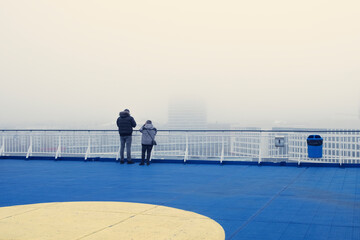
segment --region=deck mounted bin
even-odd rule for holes
[[[311,135],[307,137],[308,153],[308,157],[311,158],[320,158],[322,157],[323,147],[323,138],[319,135]]]

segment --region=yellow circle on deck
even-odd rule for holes
[[[47,203],[4,207],[0,208],[0,239],[43,240],[55,239],[76,240],[91,240],[95,239],[108,240],[117,239],[126,240],[130,239],[139,240],[144,239],[148,240],[177,239],[197,240],[201,239],[212,240],[221,240],[225,239],[225,234],[223,228],[218,223],[211,219],[202,215],[196,213],[173,208],[155,205],[123,202],[61,202],[57,203]]]

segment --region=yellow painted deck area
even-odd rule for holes
[[[121,202],[57,202],[55,203],[49,203],[22,205],[0,208],[0,239],[41,240],[59,239],[74,240],[80,239],[89,240],[99,239],[104,240],[120,239],[149,240],[175,239],[177,240],[188,239],[225,240],[225,233],[221,225],[209,218],[196,213],[173,208],[156,205]]]

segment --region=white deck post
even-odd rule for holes
[[[3,134],[2,136],[2,145],[0,149],[0,156],[4,155],[5,149],[5,138]]]
[[[89,135],[88,141],[88,145],[85,155],[85,160],[87,160],[87,159],[90,154],[91,139]]]
[[[55,155],[55,159],[58,159],[56,158],[61,157],[61,134],[59,137],[59,143],[58,148]]]
[[[222,163],[224,159],[224,136],[222,136],[222,148],[221,153],[220,162],[222,165]]]
[[[155,146],[157,145],[153,145],[153,148],[152,152],[150,156],[150,160],[149,161],[151,162],[153,157],[155,153]]]
[[[358,156],[357,162],[359,165],[360,161],[360,149],[356,151],[355,154],[355,158],[357,158]],[[360,137],[358,138],[357,139],[358,145],[360,145]],[[357,146],[356,147],[357,149]]]
[[[116,154],[116,161],[118,161],[120,157],[120,153],[121,147],[120,145],[119,148]]]
[[[298,152],[298,164],[300,167],[301,161],[301,153],[300,152],[301,146],[300,146],[296,149]]]
[[[27,160],[31,155],[32,157],[32,135],[30,135],[30,143],[26,156]]]
[[[344,162],[344,136],[341,137],[341,141],[340,145],[341,149],[338,151],[341,153],[340,156],[339,163],[341,167]]]
[[[259,153],[258,160],[258,164],[260,164],[262,160],[262,146],[263,138],[262,140],[263,137],[261,132],[260,133],[259,149]]]
[[[188,159],[188,133],[186,133],[186,147],[184,157],[184,164]]]

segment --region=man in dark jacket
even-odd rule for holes
[[[127,158],[127,163],[130,164],[134,163],[131,159],[131,150],[132,136],[133,128],[136,127],[136,123],[133,117],[130,116],[130,111],[127,109],[123,110],[125,111],[120,112],[117,122],[118,129],[120,136],[121,147],[120,150],[120,163],[123,164],[124,162],[124,152],[125,146],[126,144]]]

